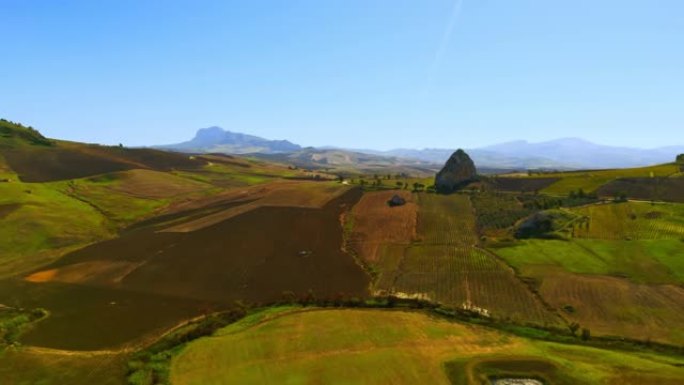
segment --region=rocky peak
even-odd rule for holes
[[[453,153],[447,161],[445,165],[436,176],[435,181],[435,186],[437,191],[445,193],[452,192],[462,187],[472,180],[476,177],[476,169],[474,163],[467,153],[461,149],[459,149]]]

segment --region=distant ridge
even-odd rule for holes
[[[644,149],[596,144],[580,138],[562,138],[554,140],[534,143],[523,140],[518,140],[477,148],[465,149],[479,168],[506,170],[551,169],[563,170],[578,169],[626,168],[673,162],[677,154],[684,153],[684,145],[676,145],[651,149]],[[336,163],[343,159],[370,161],[358,154],[367,154],[379,157],[393,158],[392,163],[408,164],[402,159],[409,160],[409,164],[424,163],[441,166],[451,155],[456,148],[397,149],[382,151],[370,149],[348,149],[331,146],[305,148],[286,140],[271,140],[251,135],[228,131],[216,126],[199,129],[192,140],[176,144],[156,146],[156,148],[192,153],[259,154],[292,154],[291,159],[311,158],[316,163]]]
[[[292,152],[300,150],[301,146],[290,142],[286,140],[270,140],[256,136],[228,131],[216,126],[199,129],[193,139],[182,143],[156,146],[156,148],[167,149],[185,152],[238,154],[259,153],[267,154]]]
[[[622,168],[644,166],[655,164],[672,162],[678,153],[684,152],[684,145],[645,149],[611,146],[597,144],[578,138],[563,138],[555,140],[533,143],[522,140],[508,142],[467,150],[471,157],[479,167],[486,167],[528,169],[544,168],[571,169]],[[387,151],[372,151],[373,154],[403,157],[408,157],[433,162],[444,162],[454,150],[450,149],[396,149]]]

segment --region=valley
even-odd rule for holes
[[[286,158],[169,152],[51,140],[23,126],[3,120],[0,141],[0,305],[0,376],[9,384],[170,384],[261,383],[273,377],[294,383],[432,383],[475,385],[498,376],[536,378],[547,384],[677,384],[684,378],[684,190],[674,188],[682,177],[677,162],[643,168],[519,174],[474,175],[452,193],[437,193],[431,174],[386,164],[371,172],[364,166],[310,170],[288,162]]]

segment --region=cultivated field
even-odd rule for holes
[[[471,201],[476,214],[477,226],[480,233],[487,236],[499,236],[506,235],[506,230],[513,226],[522,219],[532,214],[534,210],[524,207],[522,203],[513,195],[504,193],[488,192],[471,195]]]
[[[426,191],[433,179],[424,173],[413,177],[388,168],[363,177],[358,170],[343,177],[245,157],[169,153],[153,150],[89,145],[45,139],[34,130],[0,120],[0,296],[0,384],[105,384],[151,385],[167,379],[169,366],[174,384],[239,383],[443,383],[481,385],[494,375],[533,376],[550,385],[592,384],[673,385],[682,382],[684,323],[684,205],[659,202],[604,203],[589,193],[624,195],[615,189],[627,186],[626,196],[678,200],[679,166],[665,165],[630,170],[607,170],[486,178],[468,187],[468,194],[437,195]],[[549,216],[548,230],[532,233],[539,239],[515,239],[517,227],[541,210]],[[437,307],[429,312],[384,310],[380,307]],[[390,208],[386,203],[395,193],[407,200],[405,205]],[[570,342],[565,345],[526,339],[514,335]],[[297,304],[341,307],[339,309],[300,308]],[[585,345],[613,347],[614,351],[591,349]],[[619,341],[625,337],[641,341],[642,345]],[[618,348],[636,349],[639,353],[625,354]],[[654,351],[668,351],[673,356],[655,356]],[[615,336],[611,343],[597,336]],[[221,329],[246,314],[247,318]]]
[[[679,345],[684,345],[684,290],[681,286],[669,285],[639,285],[622,278],[599,276],[591,276],[572,274],[545,269],[541,278],[540,294],[555,307],[571,309],[564,316],[590,330],[595,335],[623,336],[644,341],[654,341]]]
[[[680,173],[677,177],[649,178],[621,178],[610,182],[602,186],[598,189],[598,193],[605,196],[615,196],[619,194],[624,194],[632,199],[664,201],[684,203],[684,179]]]
[[[248,384],[293,383],[355,384],[416,384],[421,383],[467,385],[480,385],[481,375],[496,369],[504,373],[507,367],[516,366],[518,371],[528,375],[539,373],[551,377],[556,385],[591,384],[675,385],[684,375],[684,369],[669,364],[670,358],[607,351],[598,349],[528,340],[503,334],[489,329],[436,319],[419,312],[371,310],[313,310],[272,316],[256,321],[249,319],[228,327],[211,337],[200,339],[188,345],[172,360],[171,379],[174,385],[233,383]]]
[[[378,290],[395,293],[400,296],[406,296],[427,299],[455,306],[475,309],[491,316],[541,324],[554,324],[560,321],[555,314],[546,310],[543,305],[514,274],[512,270],[488,252],[478,248],[478,235],[475,225],[475,216],[468,195],[452,195],[418,194],[417,199],[419,209],[417,237],[418,241],[407,247],[386,248],[381,268],[381,277],[376,286]]]
[[[196,169],[202,167],[207,162],[191,158],[186,155],[149,149],[132,149],[94,145],[86,145],[78,143],[57,141],[51,146],[29,146],[17,148],[0,148],[0,152],[4,157],[7,163],[19,176],[23,182],[44,182],[80,178],[99,174],[136,169],[153,169],[163,171],[169,171],[173,169]]]
[[[406,190],[366,192],[345,218],[345,226],[348,230],[348,245],[361,258],[370,263],[377,264],[381,262],[384,250],[392,245],[409,245],[416,236],[417,206],[411,193]],[[398,195],[406,200],[406,205],[391,207],[387,203],[394,195]]]
[[[500,186],[499,189],[507,191],[539,191],[546,194],[567,196],[570,192],[575,192],[581,189],[586,193],[596,192],[603,185],[621,178],[649,178],[674,176],[680,174],[680,166],[676,164],[665,164],[639,168],[575,171],[552,173],[541,173],[528,176],[510,176],[502,175],[497,178],[493,178],[494,186]]]
[[[488,181],[495,190],[520,193],[518,192],[535,192],[547,188],[561,179],[557,177],[517,177],[503,175],[502,176],[489,178]]]
[[[642,177],[646,178],[657,177],[665,177],[679,173],[679,166],[672,164],[666,164],[640,168],[607,170],[583,171],[571,172],[547,175],[544,177],[559,177],[562,179],[541,191],[553,195],[566,195],[573,191],[577,191],[581,189],[586,192],[594,192],[601,186],[609,182],[619,178],[632,177]]]
[[[572,210],[578,214],[585,216],[588,220],[576,227],[573,233],[575,237],[620,240],[655,239],[684,239],[684,205],[659,203],[653,204],[642,202],[625,202],[616,204],[592,205]]]
[[[27,275],[25,284],[36,289],[54,287],[55,295],[35,296],[32,304],[58,313],[65,311],[64,318],[50,317],[25,336],[26,341],[42,346],[80,348],[84,343],[90,348],[103,348],[122,343],[151,332],[161,325],[169,325],[179,321],[179,317],[232,306],[238,300],[250,303],[269,303],[282,299],[285,293],[298,297],[312,295],[319,298],[348,297],[366,297],[369,278],[350,256],[342,252],[342,231],[339,216],[359,199],[359,190],[347,190],[340,196],[330,195],[330,201],[321,208],[263,206],[215,224],[186,232],[161,232],[153,225],[140,227],[124,233],[120,237],[92,245],[65,256],[56,263]],[[177,300],[187,304],[165,317],[155,305],[144,311],[155,320],[149,324],[133,318],[140,306],[156,296],[172,302]],[[108,295],[114,298],[95,305],[83,300],[77,301],[67,310],[57,293],[74,290],[78,288],[88,287],[82,294],[94,296],[94,301]],[[111,325],[115,318],[102,324],[94,322],[108,313],[102,311],[102,306],[124,317],[131,317],[131,324],[116,323],[118,333],[109,333],[102,338],[97,336],[104,325]],[[80,336],[68,340],[53,334],[60,327]],[[7,292],[25,304],[30,298],[17,294],[19,287],[10,285]],[[131,299],[113,299],[125,293],[134,293]],[[327,190],[326,183],[319,186],[330,194],[338,194],[339,190]],[[314,188],[305,185],[304,190]]]

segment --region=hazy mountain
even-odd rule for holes
[[[258,157],[272,161],[291,164],[301,168],[314,169],[326,169],[347,172],[384,173],[388,172],[397,173],[405,173],[413,175],[432,175],[438,170],[439,165],[428,161],[392,156],[371,154],[362,152],[333,148],[319,148],[307,147],[295,152],[272,154],[254,154]]]
[[[513,141],[479,148],[467,149],[468,153],[479,167],[516,168],[526,169],[533,168],[609,168],[632,167],[671,162],[675,159],[676,154],[684,152],[684,146],[673,146],[651,149],[644,149],[601,145],[575,138],[565,138],[551,141],[535,143],[524,141]],[[398,149],[387,151],[372,151],[377,155],[385,155],[415,158],[432,162],[444,162],[451,154],[454,149],[424,149],[420,150],[404,149]]]
[[[155,147],[160,148],[186,152],[209,153],[245,154],[249,153],[275,153],[292,152],[300,150],[301,146],[292,143],[286,140],[270,140],[256,136],[233,132],[224,130],[219,127],[214,126],[207,128],[199,129],[192,140],[176,144],[157,146]]]
[[[388,164],[423,168],[432,168],[436,165],[443,165],[455,149],[440,148],[428,149],[397,149],[386,151],[380,151],[369,149],[346,149],[334,147],[304,148],[286,140],[270,140],[251,135],[226,131],[219,127],[211,127],[198,130],[194,138],[186,142],[155,147],[177,151],[203,153],[251,154],[288,154],[277,158],[283,161],[288,161],[307,167],[345,167],[352,164],[362,165],[366,169]],[[600,145],[576,138],[564,138],[555,140],[536,143],[520,140],[466,150],[479,169],[557,169],[620,168],[642,166],[674,161],[677,154],[684,153],[684,146],[671,146],[652,149],[645,149]]]

